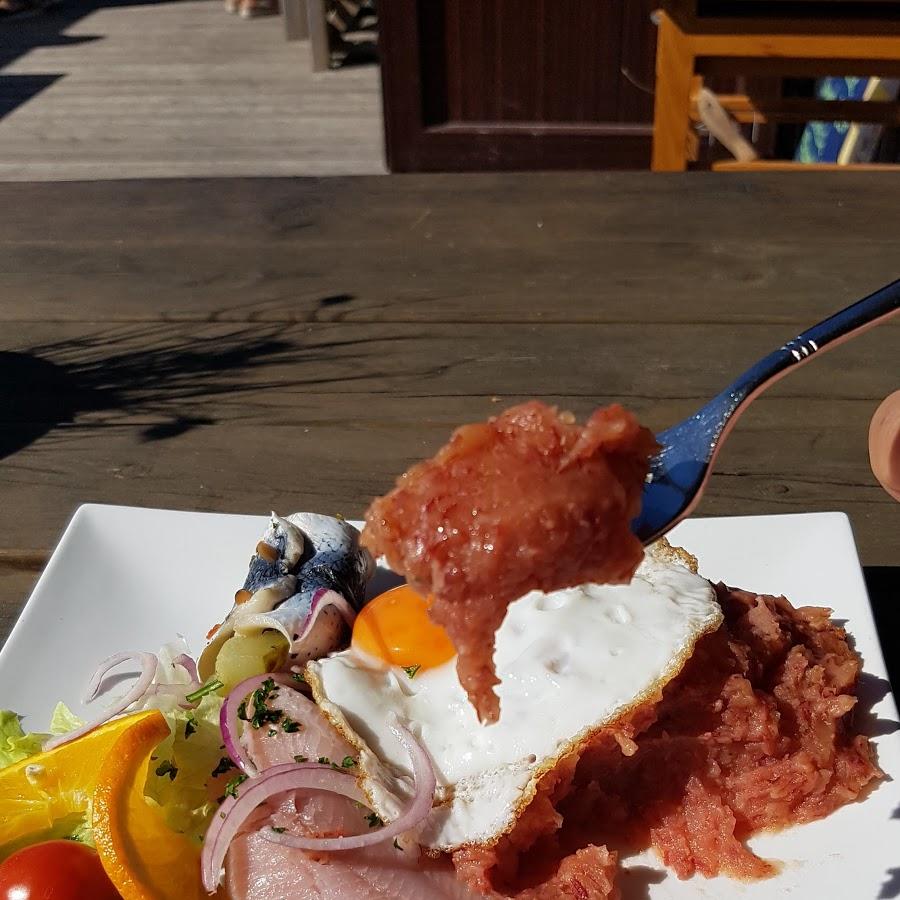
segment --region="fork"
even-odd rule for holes
[[[650,468],[643,492],[641,513],[632,523],[632,529],[645,545],[662,536],[690,513],[699,501],[723,443],[740,416],[754,399],[778,380],[811,360],[815,356],[885,321],[900,311],[900,279],[890,284],[808,329],[759,361],[693,415],[655,436],[662,449],[650,460]]]

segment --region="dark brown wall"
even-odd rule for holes
[[[393,171],[475,169],[596,168],[646,168],[649,158],[656,27],[650,21],[654,0],[422,0],[382,0],[380,11],[388,161]]]

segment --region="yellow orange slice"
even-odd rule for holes
[[[94,840],[104,868],[124,900],[199,900],[206,897],[201,884],[199,862],[200,848],[184,836],[169,829],[157,807],[147,801],[143,790],[152,752],[169,733],[167,724],[160,714],[122,733],[102,763],[93,798],[92,821]]]
[[[86,813],[96,785],[100,764],[120,737],[145,722],[158,720],[167,726],[158,712],[146,712],[114,720],[72,743],[29,758],[0,770],[0,859],[15,847],[51,836],[55,827]]]

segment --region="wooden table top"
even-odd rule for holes
[[[0,642],[5,638],[45,558],[76,506],[87,501],[233,512],[309,509],[355,516],[411,462],[436,449],[453,427],[534,395],[584,415],[598,404],[620,399],[656,429],[688,415],[757,358],[824,316],[897,277],[898,176],[865,174],[743,175],[591,174],[394,176],[386,178],[186,180],[0,185]],[[717,515],[842,510],[849,513],[873,591],[896,592],[900,509],[875,482],[867,461],[867,422],[881,399],[900,386],[900,321],[870,332],[779,383],[746,414],[726,445],[698,514]],[[885,603],[881,621],[897,625],[896,607]]]

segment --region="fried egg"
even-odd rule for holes
[[[629,585],[588,585],[546,593],[533,591],[511,604],[496,639],[495,661],[500,681],[501,717],[495,724],[481,725],[457,677],[453,647],[445,633],[427,617],[428,601],[404,586],[374,599],[357,618],[350,649],[307,664],[306,674],[317,704],[345,738],[359,750],[361,784],[375,812],[388,822],[409,802],[412,786],[408,757],[387,726],[392,712],[409,725],[432,758],[438,782],[434,807],[416,835],[420,843],[431,850],[450,851],[463,846],[488,846],[511,829],[535,794],[540,777],[602,729],[613,724],[638,705],[651,698],[680,671],[700,637],[718,627],[723,617],[712,586],[683,563],[695,560],[666,546],[648,553]]]

